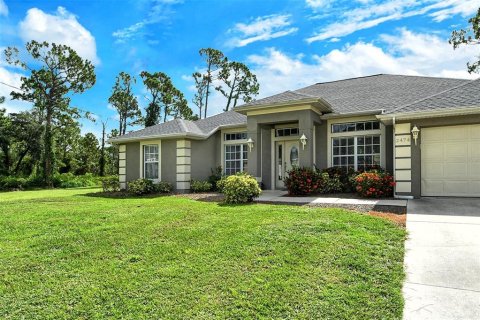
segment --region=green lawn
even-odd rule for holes
[[[213,319],[277,318],[332,319],[390,319],[401,318],[403,303],[401,292],[403,278],[404,230],[382,219],[338,209],[315,209],[302,207],[262,205],[226,206],[175,197],[117,199],[89,196],[96,189],[73,189],[0,193],[0,319],[106,319]]]

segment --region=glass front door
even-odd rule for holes
[[[289,171],[294,167],[299,165],[299,142],[295,140],[291,141],[280,141],[276,142],[276,181],[275,185],[277,189],[283,189],[285,186],[283,181]]]

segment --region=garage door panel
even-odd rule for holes
[[[428,166],[424,168],[424,172],[426,177],[435,177],[436,179],[445,177],[444,176],[444,163],[435,163],[431,162]]]
[[[426,196],[433,196],[437,194],[444,194],[443,181],[422,179],[422,194]]]
[[[455,178],[459,179],[464,178],[468,176],[468,167],[467,163],[460,163],[453,162],[449,163],[445,163],[444,166],[444,171],[443,178]]]
[[[469,187],[469,183],[468,181],[460,180],[445,180],[443,184],[444,188],[444,193],[451,195],[456,195],[469,194],[470,192]]]
[[[475,196],[480,197],[480,125],[465,125],[463,126],[456,126],[429,128],[425,128],[421,130],[422,139],[421,150],[421,185],[422,195],[427,196],[460,196],[471,197]]]
[[[446,158],[446,160],[453,159],[465,159],[462,161],[465,161],[468,156],[468,145],[465,143],[446,143],[444,148],[444,154]]]
[[[422,154],[426,159],[433,160],[437,160],[442,158],[443,156],[443,145],[438,143],[431,143],[433,144],[429,144],[424,147],[422,147]]]

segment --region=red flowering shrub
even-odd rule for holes
[[[356,191],[360,196],[370,198],[374,198],[389,197],[393,195],[393,188],[395,185],[392,175],[384,172],[378,172],[374,171],[372,172],[365,172],[358,175],[354,178]]]
[[[287,188],[289,195],[305,195],[316,192],[320,189],[322,182],[322,176],[317,171],[310,168],[302,168],[296,167],[288,172],[288,176],[284,180],[285,185]]]

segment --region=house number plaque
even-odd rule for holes
[[[398,145],[410,145],[411,143],[411,139],[410,135],[406,135],[404,136],[396,136],[395,139],[395,144]]]

